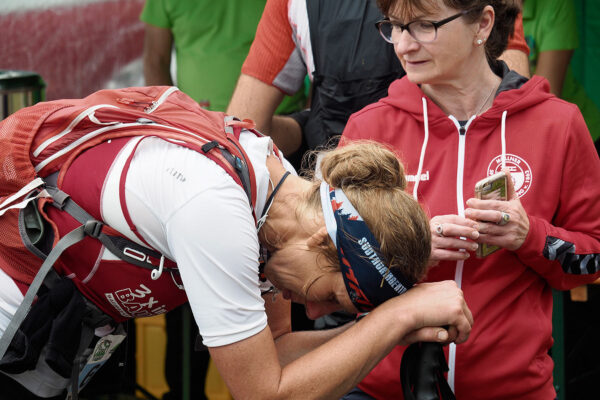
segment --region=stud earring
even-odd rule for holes
[[[484,42],[483,41],[482,39],[478,39],[476,43],[479,45],[480,45]]]

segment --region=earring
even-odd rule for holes
[[[483,42],[483,40],[481,39],[479,39],[475,42],[479,45],[481,45]]]

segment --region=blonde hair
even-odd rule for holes
[[[333,187],[342,189],[381,245],[380,251],[390,269],[399,268],[404,275],[417,281],[424,276],[431,248],[431,236],[428,218],[419,204],[405,191],[406,183],[403,165],[393,151],[381,144],[371,141],[357,141],[324,153],[320,163],[320,168],[323,180]],[[304,215],[308,211],[322,213],[319,190],[321,181],[312,176],[313,186],[306,198],[300,201],[297,210],[297,216]],[[337,251],[330,240],[330,245],[323,250],[324,254],[334,265],[338,265]]]

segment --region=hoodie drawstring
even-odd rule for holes
[[[505,134],[506,126],[506,122],[507,110],[504,110],[502,115],[501,124],[501,153],[502,169],[506,168],[506,138]]]
[[[423,166],[425,153],[428,142],[429,135],[428,120],[428,113],[426,97],[422,97],[423,110],[424,124],[424,139],[421,150],[418,168],[415,182],[413,190],[413,198],[418,201],[418,197],[417,192],[421,177],[422,170]]]

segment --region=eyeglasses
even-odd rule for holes
[[[474,10],[472,9],[468,10],[465,10],[440,21],[418,20],[412,21],[406,24],[391,21],[387,18],[378,22],[375,24],[384,40],[389,43],[395,44],[394,37],[399,37],[403,30],[408,30],[409,34],[417,41],[421,43],[432,43],[437,37],[437,32],[438,28]]]

